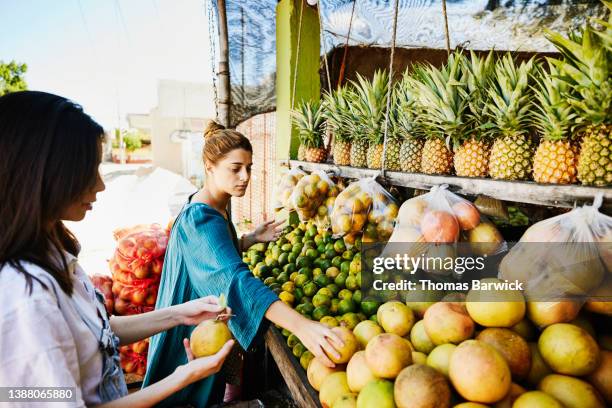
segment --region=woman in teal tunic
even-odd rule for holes
[[[252,148],[248,139],[238,132],[226,129],[211,121],[205,133],[204,159],[206,174],[205,186],[192,196],[175,221],[167,249],[156,307],[161,308],[182,303],[205,296],[225,294],[234,316],[229,322],[230,330],[243,349],[248,350],[265,331],[270,321],[294,333],[309,350],[326,365],[334,367],[327,355],[339,356],[335,349],[343,345],[341,340],[326,326],[306,318],[279,300],[276,294],[266,287],[259,279],[255,278],[241,259],[240,250],[260,240],[269,241],[277,238],[280,232],[278,224],[269,223],[257,229],[255,234],[238,240],[226,209],[231,197],[243,197],[249,182],[252,163]],[[194,327],[181,326],[154,336],[150,344],[147,371],[143,386],[153,383],[173,372],[180,365],[185,363],[184,347]],[[225,384],[215,375],[200,381],[165,400],[162,406],[172,406],[190,404],[199,408],[221,401]]]

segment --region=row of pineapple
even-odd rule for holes
[[[389,75],[385,72],[376,72],[371,81],[360,76],[352,83],[324,96],[322,103],[305,102],[294,113],[295,123],[300,131],[299,160],[322,162],[328,157],[323,140],[325,133],[333,134],[333,159],[335,164],[377,169],[384,165],[387,170],[470,177],[489,177],[508,180],[534,180],[541,183],[571,184],[579,181],[584,185],[606,186],[612,183],[612,25],[608,22],[598,21],[605,30],[597,30],[588,25],[568,38],[549,31],[547,37],[561,53],[561,59],[548,58],[545,63],[532,59],[518,64],[509,53],[498,59],[491,53],[485,56],[455,52],[441,69],[423,65],[413,67],[389,90]],[[384,140],[388,91],[391,95],[386,146]]]

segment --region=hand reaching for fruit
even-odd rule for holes
[[[282,226],[285,222],[285,220],[278,221],[272,220],[264,223],[260,225],[253,231],[252,235],[253,239],[257,242],[268,242],[273,241],[279,238],[283,230]]]
[[[301,324],[295,334],[309,351],[325,365],[331,368],[336,367],[330,358],[336,360],[340,359],[342,355],[337,351],[342,349],[345,345],[341,338],[327,326],[317,322],[306,320],[305,324]]]
[[[189,339],[184,339],[183,342],[188,362],[187,364],[180,366],[176,369],[176,373],[183,373],[186,377],[186,379],[189,384],[219,372],[227,356],[228,356],[234,345],[234,340],[228,340],[217,353],[205,357],[195,358],[191,350]]]
[[[213,319],[217,319],[225,321],[228,320],[231,314],[231,309],[226,306],[225,301],[215,296],[209,296],[194,300],[178,305],[172,307],[174,315],[182,325],[196,325],[205,320]]]

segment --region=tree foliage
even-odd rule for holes
[[[0,60],[0,96],[13,92],[15,92],[27,89],[27,85],[23,77],[23,76],[27,70],[27,65],[24,63],[18,63],[14,61],[6,63]]]

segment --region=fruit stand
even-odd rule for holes
[[[359,76],[333,90],[297,91],[294,82],[282,102],[289,106],[291,121],[280,125],[293,136],[278,148],[290,151],[275,194],[277,209],[296,214],[278,241],[248,249],[243,258],[255,275],[298,312],[329,327],[347,343],[335,370],[325,369],[291,332],[273,327],[266,335],[266,345],[299,407],[533,407],[537,406],[602,407],[612,404],[611,300],[612,290],[610,247],[612,230],[612,156],[610,71],[601,61],[610,59],[611,22],[600,20],[582,27],[579,35],[569,36],[547,31],[546,37],[558,51],[557,58],[517,60],[509,53],[452,51],[442,67],[420,64],[393,75],[381,69],[369,78]],[[498,275],[474,281],[483,286],[519,281],[528,289],[502,291],[510,300],[484,301],[478,288],[450,289],[425,300],[390,296],[383,301],[370,297],[362,283],[362,244],[412,243],[411,251],[430,251],[432,245],[466,247],[484,256],[500,256]],[[572,259],[584,261],[580,277],[566,274],[548,265]],[[564,357],[578,353],[582,357],[571,362]],[[540,291],[554,294],[553,298],[539,297]]]

